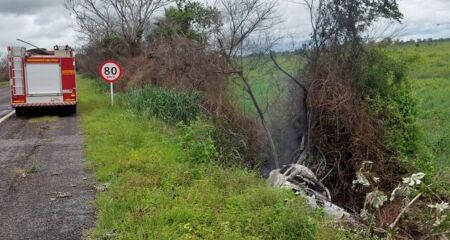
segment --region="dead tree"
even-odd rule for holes
[[[167,5],[172,0],[66,0],[65,7],[72,13],[76,20],[78,27],[78,31],[82,33],[92,42],[100,42],[107,37],[119,37],[128,49],[129,54],[132,56],[138,55],[140,49],[140,45],[144,34],[148,29],[151,17],[155,11]]]
[[[275,144],[262,110],[254,94],[248,78],[245,74],[242,66],[236,61],[239,54],[242,54],[242,49],[245,44],[253,34],[258,34],[270,29],[275,23],[275,12],[276,0],[219,0],[217,8],[221,11],[222,16],[223,26],[215,32],[217,47],[219,51],[225,59],[227,64],[228,69],[224,69],[224,73],[232,74],[236,76],[240,79],[256,110],[267,137],[271,150],[271,154],[277,168],[279,168],[279,160]]]

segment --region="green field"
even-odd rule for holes
[[[281,107],[289,94],[289,88],[292,88],[293,83],[283,73],[278,70],[270,58],[264,56],[262,57],[252,57],[244,58],[243,62],[244,70],[253,90],[258,102],[265,112],[271,112],[271,110],[276,110]],[[292,54],[281,55],[276,57],[278,63],[289,73],[294,76],[298,75],[298,74],[305,64],[305,59]],[[236,105],[240,106],[243,111],[252,114],[256,113],[255,109],[247,93],[243,91],[243,89],[239,79],[236,78],[233,92]]]
[[[303,199],[290,191],[270,188],[256,173],[242,169],[224,169],[212,163],[207,159],[198,162],[192,161],[192,149],[185,149],[182,138],[190,138],[195,132],[183,133],[180,128],[155,119],[139,117],[122,106],[110,107],[108,94],[97,89],[93,81],[80,76],[79,81],[80,104],[79,109],[86,145],[86,151],[89,168],[94,171],[100,188],[106,191],[98,191],[96,205],[98,212],[97,222],[94,230],[85,237],[89,239],[253,239],[336,239],[336,232],[323,217],[321,211],[311,211]],[[196,141],[190,144],[200,144]]]
[[[446,167],[450,167],[450,42],[442,42],[438,43],[424,43],[417,46],[416,45],[402,46],[397,49],[402,54],[413,56],[417,59],[415,65],[411,67],[411,72],[410,77],[414,94],[419,101],[419,124],[423,131],[424,138],[423,142],[431,149],[438,168]]]

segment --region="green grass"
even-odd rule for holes
[[[430,79],[450,79],[450,41],[445,42],[425,43],[418,44],[418,46],[414,45],[407,45],[395,47],[403,53],[412,56],[416,56],[417,60],[417,64],[411,69],[411,75],[412,79],[421,79],[425,80]]]
[[[412,56],[417,59],[415,65],[411,67],[411,72],[410,77],[414,94],[419,101],[419,113],[418,118],[419,124],[423,132],[423,144],[429,147],[432,152],[432,158],[437,169],[441,169],[445,167],[450,167],[450,42],[440,42],[438,43],[423,43],[418,46],[412,45],[397,47],[396,50],[400,50],[401,54]]]
[[[133,109],[133,111],[143,116],[150,117],[152,116],[168,122],[182,122],[186,123],[196,119],[200,115],[201,95],[197,92],[183,92],[167,89],[161,89],[150,85],[140,89],[129,90],[124,96],[124,101],[127,108]]]
[[[79,109],[86,145],[88,167],[94,171],[98,182],[110,184],[108,190],[97,194],[96,204],[98,211],[97,223],[89,237],[97,239],[106,239],[113,236],[117,239],[335,239],[336,231],[331,228],[320,212],[310,210],[303,199],[286,190],[275,189],[267,187],[265,182],[254,173],[241,169],[223,169],[207,161],[203,163],[196,163],[190,160],[189,151],[185,151],[180,143],[179,129],[155,119],[141,118],[119,106],[109,107],[108,94],[97,91],[92,82],[81,76],[78,84],[80,100]]]

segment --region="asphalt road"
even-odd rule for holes
[[[14,116],[0,125],[0,240],[27,239],[81,239],[84,232],[93,227],[95,219],[94,201],[95,191],[90,181],[91,175],[85,171],[84,164],[83,143],[78,126],[78,120],[76,116],[60,117],[54,116],[49,119],[25,119]]]
[[[1,118],[12,110],[10,106],[10,95],[9,88],[7,87],[5,88],[0,88],[0,118]]]

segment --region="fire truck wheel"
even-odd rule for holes
[[[25,109],[23,108],[15,108],[15,110],[16,116],[21,117],[25,116],[26,114]]]
[[[73,106],[68,106],[67,109],[68,114],[76,114],[77,110],[77,106],[75,105]]]

